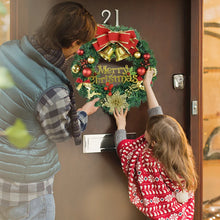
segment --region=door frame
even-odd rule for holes
[[[203,0],[190,0],[189,2],[191,9],[191,16],[190,20],[191,26],[190,31],[191,29],[190,38],[191,41],[190,50],[190,102],[189,106],[192,106],[192,101],[198,101],[198,114],[193,116],[191,110],[189,116],[190,120],[189,133],[190,144],[192,145],[195,157],[196,162],[196,166],[199,178],[199,185],[196,193],[195,212],[195,220],[199,220],[202,219],[202,194],[203,186],[202,182],[203,178],[203,147],[202,138],[203,132],[202,121],[203,117],[202,106],[202,71],[203,67],[202,58],[202,47],[203,25]],[[10,26],[11,30],[10,35],[11,39],[19,39],[23,31],[23,27],[26,25],[22,19],[22,26],[19,19],[20,19],[27,9],[24,5],[24,1],[18,0],[11,0],[10,5],[10,9],[11,19]],[[21,8],[24,11],[20,11]]]
[[[195,212],[195,219],[198,220],[202,219],[202,208],[203,194],[202,196],[203,188],[203,145],[202,141],[203,133],[203,127],[202,92],[202,74],[203,64],[202,60],[203,52],[202,54],[203,24],[203,0],[191,0],[191,41],[190,74],[190,104],[191,108],[190,119],[190,143],[193,148],[196,162],[196,166],[199,178],[199,183],[198,188],[196,193]],[[198,101],[198,115],[192,115],[192,101]]]

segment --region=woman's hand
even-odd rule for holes
[[[154,72],[155,72],[155,69],[150,67],[148,67],[147,71],[144,78],[143,83],[146,89],[148,86],[151,86],[151,84]]]
[[[147,96],[148,104],[149,109],[154,108],[159,106],[158,102],[151,86],[151,84],[153,76],[155,69],[149,67],[145,75],[143,82]]]
[[[121,108],[120,113],[116,108],[114,112],[114,114],[113,112],[116,122],[117,127],[118,131],[120,129],[125,129],[126,125],[126,118],[128,110],[129,109],[125,109],[125,110],[124,112],[123,108]]]

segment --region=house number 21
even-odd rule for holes
[[[103,23],[104,24],[106,24],[109,19],[111,16],[111,11],[106,9],[104,10],[103,10],[101,14],[103,16],[101,17],[106,17]],[[119,25],[119,10],[117,9],[115,9],[115,23],[116,21],[115,26],[118,27]]]

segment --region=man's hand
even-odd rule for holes
[[[82,108],[78,109],[78,111],[82,111],[86,112],[88,116],[94,113],[98,110],[99,107],[96,107],[95,104],[98,100],[99,102],[99,98],[97,98],[93,99],[94,100],[87,102],[84,106],[83,104]]]

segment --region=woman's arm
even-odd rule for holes
[[[123,107],[120,111],[119,113],[118,109],[115,109],[114,114],[113,112],[116,122],[117,128],[118,130],[123,129],[125,130],[126,126],[126,118],[128,110],[127,108],[124,112]]]
[[[163,112],[159,104],[151,86],[151,84],[154,72],[155,71],[154,68],[151,68],[149,67],[144,78],[143,82],[147,96],[148,104],[148,113],[149,117],[151,117],[155,115],[163,114]]]
[[[143,82],[147,96],[148,104],[149,109],[154,108],[159,106],[158,102],[151,86],[152,79],[153,77],[154,69],[149,67],[145,75]]]
[[[119,143],[123,140],[127,138],[126,133],[126,129],[125,131],[126,125],[126,118],[128,110],[127,108],[125,111],[122,109],[121,108],[120,112],[116,109],[113,114],[114,114],[115,120],[116,120],[117,130],[115,133],[115,146],[117,147]]]

